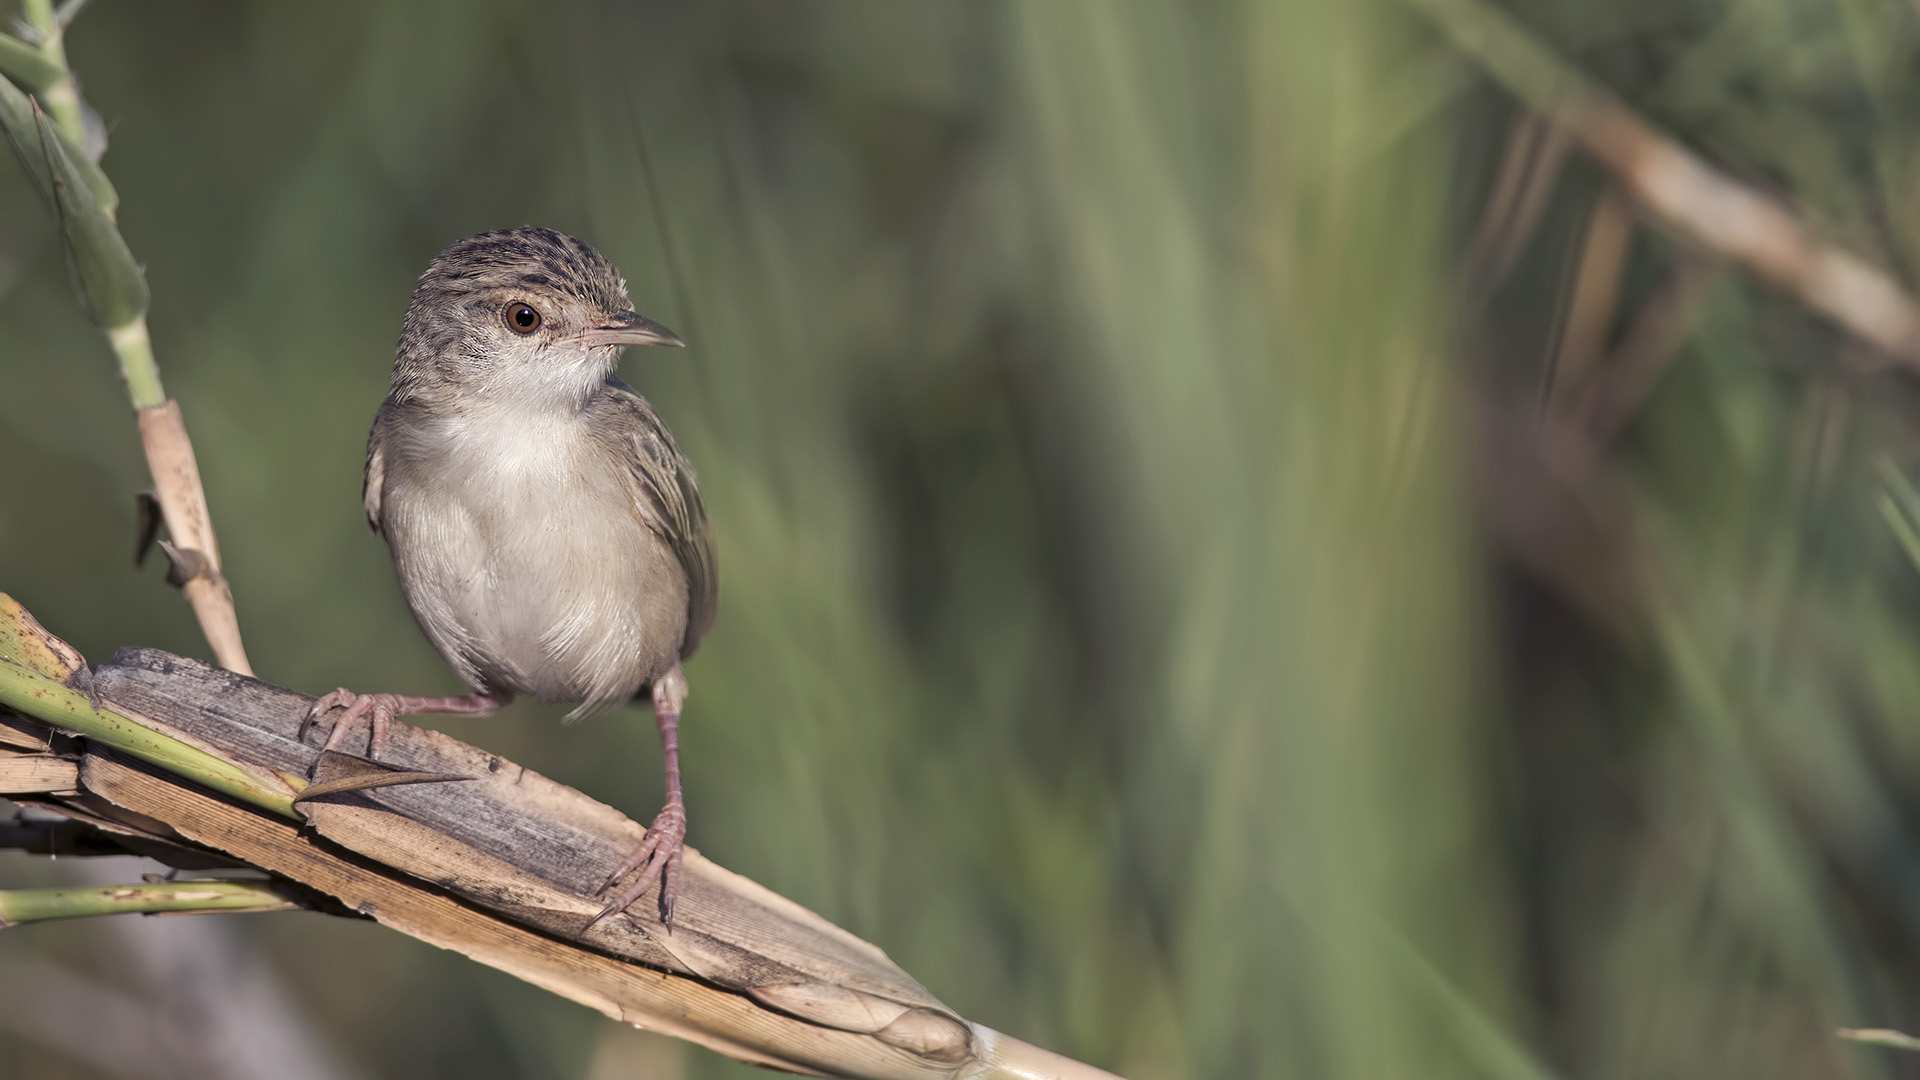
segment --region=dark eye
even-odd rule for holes
[[[524,302],[513,302],[504,309],[504,319],[508,327],[519,334],[530,334],[539,328],[542,322],[542,317],[538,311]]]

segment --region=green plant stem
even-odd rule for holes
[[[79,11],[85,0],[71,0],[56,13],[50,0],[25,0],[26,14],[36,33],[38,54],[62,75],[45,96],[45,108],[26,104],[9,81],[0,79],[0,113],[8,139],[48,198],[65,235],[73,276],[90,318],[106,334],[139,420],[143,446],[173,544],[199,553],[205,565],[185,580],[183,588],[221,664],[241,674],[250,674],[231,596],[221,575],[218,551],[194,454],[177,410],[170,412],[145,317],[151,298],[142,270],[113,219],[118,195],[83,148],[80,106],[62,44],[65,21]],[[26,129],[28,112],[39,144],[36,150]]]
[[[27,716],[107,745],[222,793],[293,820],[303,820],[293,807],[293,792],[285,786],[256,775],[219,756],[145,726],[110,709],[95,708],[87,695],[55,680],[10,663],[0,661],[0,704]]]
[[[23,9],[28,20],[40,34],[39,51],[58,73],[38,94],[40,101],[65,134],[78,145],[84,146],[84,127],[78,93],[64,51],[64,29],[54,11],[50,0],[24,0]]]
[[[108,339],[118,358],[132,403],[136,409],[156,407],[165,403],[166,399],[145,319],[142,315],[130,324],[107,331]]]
[[[220,881],[183,881],[89,888],[56,888],[0,890],[0,927],[53,920],[115,914],[172,912],[176,913],[292,909],[298,907],[263,883]]]
[[[50,62],[37,47],[6,34],[0,34],[0,71],[21,85],[29,93],[38,95],[62,76],[63,71]]]

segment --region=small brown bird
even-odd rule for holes
[[[542,700],[579,702],[568,720],[650,693],[664,750],[667,800],[639,847],[609,879],[603,893],[638,867],[639,878],[612,896],[596,919],[629,906],[659,880],[661,917],[670,922],[686,821],[678,770],[677,720],[688,691],[681,665],[713,623],[717,606],[717,567],[712,535],[693,471],[652,406],[614,374],[625,345],[682,345],[673,333],[632,311],[624,280],[602,255],[573,237],[538,227],[485,232],[457,242],[437,256],[420,279],[403,322],[389,395],[377,412],[368,445],[364,489],[366,519],[388,543],[408,607],[432,644],[475,693],[452,698],[334,691],[315,702],[310,719],[343,706],[325,746],[335,750],[361,715],[371,717],[370,757],[380,757],[394,716],[421,713],[488,714],[523,693]]]

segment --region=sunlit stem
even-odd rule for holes
[[[0,927],[62,919],[129,913],[178,913],[291,909],[297,906],[263,883],[223,881],[181,881],[105,887],[0,890]]]
[[[64,25],[56,15],[50,0],[23,0],[23,13],[39,35],[38,46],[44,57],[59,70],[60,76],[39,92],[39,100],[61,129],[76,145],[85,146],[83,119],[79,96],[64,52]]]
[[[144,316],[128,324],[108,331],[109,340],[119,360],[122,376],[126,383],[132,403],[136,409],[156,407],[165,403],[166,399]]]

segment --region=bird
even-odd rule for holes
[[[672,331],[634,312],[623,276],[583,240],[547,228],[521,227],[470,235],[439,252],[419,279],[404,317],[388,395],[377,411],[368,441],[363,491],[366,520],[388,546],[406,604],[427,639],[473,694],[442,697],[356,693],[342,687],[314,701],[307,722],[339,709],[323,749],[337,750],[360,717],[370,718],[368,757],[379,760],[396,716],[425,713],[487,715],[521,695],[575,704],[568,721],[644,696],[651,702],[663,748],[666,800],[641,842],[599,890],[608,900],[591,925],[634,904],[658,879],[660,919],[670,928],[687,821],[679,773],[678,721],[689,690],[683,667],[715,620],[718,602],[717,559],[712,531],[693,469],[654,407],[615,373],[624,346],[682,346]],[[635,869],[642,872],[622,890],[613,887]]]

